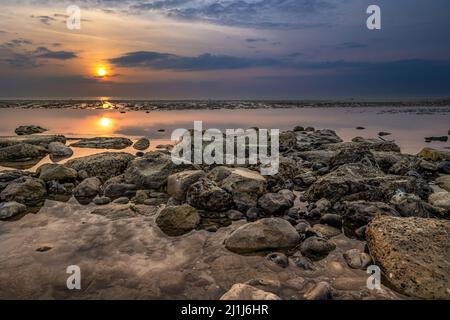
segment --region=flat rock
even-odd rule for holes
[[[426,299],[450,299],[450,221],[446,220],[415,218],[404,218],[381,216],[374,219],[368,226],[366,232],[367,243],[372,257],[385,274],[390,283],[399,291],[410,296]]]
[[[3,147],[10,146],[23,143],[32,145],[41,146],[47,148],[51,142],[60,142],[64,144],[66,143],[66,138],[61,135],[25,135],[21,136],[0,137],[0,148]]]
[[[139,213],[134,205],[126,204],[125,205],[121,204],[109,204],[97,208],[92,211],[91,214],[103,216],[111,220],[115,220],[133,218],[139,216]]]
[[[37,160],[38,161],[46,156],[48,152],[44,147],[33,145],[25,143],[17,144],[0,148],[0,162],[24,162]]]
[[[294,247],[298,244],[300,237],[295,228],[290,223],[283,219],[279,218],[265,218],[252,223],[248,223],[240,227],[231,234],[225,242],[226,249],[238,253],[247,253],[263,251],[271,251],[279,249],[288,249]]]
[[[70,145],[70,146],[80,148],[108,149],[125,149],[133,144],[131,140],[127,138],[119,137],[96,137],[94,138],[90,138],[82,139],[79,141]]]
[[[20,136],[23,135],[29,135],[41,133],[48,131],[48,129],[39,126],[33,125],[26,125],[24,126],[19,126],[19,127],[15,129],[15,133]]]

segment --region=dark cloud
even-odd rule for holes
[[[144,67],[154,69],[162,69],[182,71],[200,71],[215,70],[236,69],[240,69],[261,66],[275,66],[279,62],[275,59],[257,59],[220,55],[214,55],[207,53],[194,57],[181,56],[172,54],[146,51],[140,51],[138,52],[131,52],[116,58],[110,59],[110,62],[114,65],[120,67]]]
[[[2,46],[6,47],[13,48],[19,47],[25,45],[30,45],[34,43],[31,40],[19,38],[20,39],[14,39],[9,41],[2,45]]]
[[[76,58],[77,56],[75,52],[65,51],[52,51],[45,47],[40,47],[35,50],[34,55],[37,58],[53,59],[62,60],[67,60]]]
[[[361,49],[369,47],[367,46],[369,45],[357,42],[346,42],[339,44],[335,47],[338,49]]]
[[[268,40],[265,38],[247,38],[245,41],[249,43],[263,42],[267,42]]]
[[[50,16],[45,15],[37,16],[32,15],[29,17],[37,19],[42,23],[49,26],[52,21],[56,21],[56,19]]]
[[[31,51],[15,50],[13,49],[18,49],[18,47],[22,45],[22,41],[16,41],[16,43],[20,43],[19,45],[11,46],[11,41],[1,46],[0,47],[6,49],[1,54],[0,62],[6,63],[14,67],[23,68],[32,68],[37,67],[43,65],[41,61],[46,59],[57,60],[68,60],[76,58],[77,56],[76,52],[64,51],[53,51],[45,47],[39,47]],[[26,44],[30,44],[32,43],[27,41]]]

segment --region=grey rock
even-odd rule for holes
[[[0,148],[0,162],[22,162],[33,161],[37,162],[46,156],[48,152],[44,147],[32,145],[31,144],[21,143],[22,144],[17,144],[10,146]]]
[[[115,199],[113,202],[113,204],[127,204],[131,201],[126,197],[122,197]]]
[[[136,193],[136,187],[134,184],[118,183],[113,183],[107,185],[103,192],[105,196],[110,198],[114,200],[115,199],[123,197],[127,197],[134,196]]]
[[[343,254],[343,256],[349,266],[354,269],[366,269],[372,262],[370,255],[357,249],[350,249]]]
[[[17,216],[26,212],[26,206],[20,203],[13,201],[9,201],[11,202],[0,203],[0,220],[6,220],[13,217]]]
[[[133,146],[134,149],[143,151],[144,150],[148,149],[150,146],[150,140],[146,138],[142,138],[135,142],[135,144]]]
[[[286,268],[289,264],[289,262],[287,257],[285,254],[277,252],[273,252],[275,253],[271,253],[266,256],[266,259],[270,261],[283,268]]]
[[[28,207],[37,207],[42,206],[44,202],[47,195],[46,185],[42,180],[34,178],[28,177],[22,177],[9,184],[0,194],[0,199],[3,201],[14,201],[25,205]]]
[[[83,148],[106,149],[124,149],[131,146],[133,144],[131,140],[127,138],[119,137],[96,137],[94,138],[86,138],[79,141],[70,145],[72,147]]]
[[[167,181],[167,193],[176,199],[184,201],[186,199],[186,195],[189,188],[192,184],[196,182],[201,178],[205,177],[206,173],[202,170],[189,170],[185,171],[179,172],[169,176]]]
[[[166,234],[170,236],[180,236],[189,232],[195,229],[199,225],[200,221],[200,216],[197,210],[191,206],[187,205],[178,206],[168,207],[164,208],[159,214],[156,220],[158,227]]]
[[[46,181],[50,181],[54,180],[60,182],[64,182],[73,181],[77,179],[78,174],[76,170],[69,168],[64,165],[56,164],[44,164],[37,169],[36,172],[41,180]]]
[[[73,155],[73,151],[71,148],[60,142],[51,142],[48,146],[48,150],[51,156],[55,158],[56,159],[62,159],[70,157]]]
[[[286,192],[281,191],[278,193],[268,193],[259,198],[258,202],[258,206],[264,210],[268,214],[273,215],[282,214],[288,209],[292,207],[294,203],[295,196],[290,191],[290,194]]]
[[[111,199],[107,197],[98,197],[93,200],[93,201],[95,205],[99,205],[99,206],[103,205],[107,205],[107,204],[111,203]]]
[[[26,125],[24,126],[19,126],[19,127],[15,129],[15,133],[20,136],[23,135],[29,135],[41,133],[48,131],[48,129],[39,126],[33,125]]]
[[[89,202],[99,194],[101,187],[101,181],[96,177],[92,177],[84,180],[77,186],[74,188],[73,193],[75,197],[80,203],[85,204],[89,203]]]
[[[326,240],[326,239],[314,236],[306,239],[301,245],[300,250],[303,255],[311,259],[315,260],[319,260],[325,257],[332,251],[336,248],[335,244]]]
[[[225,211],[229,209],[233,206],[233,200],[231,194],[221,188],[214,182],[206,178],[201,178],[200,180],[190,186],[187,193],[186,199],[187,203],[196,208],[204,210],[219,211],[217,212]]]
[[[340,229],[342,228],[342,218],[340,215],[336,214],[326,214],[321,217],[320,222],[327,225],[331,226],[335,228]]]

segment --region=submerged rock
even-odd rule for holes
[[[82,139],[79,141],[70,145],[70,146],[80,148],[108,149],[125,149],[133,144],[131,140],[127,138],[119,137],[97,137],[95,138],[90,138]]]
[[[240,227],[231,234],[225,242],[226,249],[238,253],[248,253],[273,250],[288,249],[296,246],[300,240],[300,236],[292,225],[284,219],[278,218],[265,218],[252,223],[248,223]]]
[[[19,126],[19,127],[15,129],[15,133],[20,136],[23,135],[29,135],[41,133],[48,131],[48,129],[39,126],[33,125],[26,125],[24,126]]]
[[[224,294],[220,299],[221,300],[251,301],[254,300],[281,300],[281,298],[274,294],[254,287],[246,284],[234,284],[229,291]]]
[[[402,218],[381,216],[374,219],[367,227],[366,234],[369,251],[375,262],[384,272],[389,282],[398,290],[406,295],[426,299],[450,299],[449,285],[450,281],[450,221],[444,220],[413,218]]]
[[[357,249],[353,249],[346,251],[343,255],[343,256],[349,266],[354,269],[365,269],[371,264],[372,260],[370,256],[370,255]]]
[[[307,300],[331,300],[332,298],[332,293],[331,286],[326,282],[323,281],[318,283],[304,294],[304,298]]]
[[[191,206],[186,204],[181,206],[170,206],[163,209],[159,214],[156,220],[158,227],[166,234],[170,236],[180,236],[189,232],[195,229],[199,225],[200,221],[200,216],[197,210]]]
[[[67,167],[72,168],[79,172],[83,170],[86,173],[87,177],[98,177],[104,181],[105,181],[113,177],[121,175],[126,169],[131,160],[135,159],[131,154],[125,153],[112,153],[106,152],[84,157],[78,158],[68,161],[66,164]]]
[[[103,216],[111,220],[115,220],[131,218],[138,216],[139,214],[135,206],[128,204],[123,205],[121,204],[108,204],[95,209],[90,213],[93,214]]]

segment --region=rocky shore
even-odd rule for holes
[[[42,165],[35,171],[9,170],[0,172],[0,288],[0,298],[76,298],[231,299],[450,299],[450,153],[427,148],[415,156],[401,153],[400,147],[390,140],[358,138],[346,143],[333,131],[298,126],[280,135],[280,170],[275,176],[260,176],[259,165],[230,166],[174,165],[167,149],[143,153],[150,145],[144,138],[134,145],[138,155],[117,151],[100,153],[59,164],[59,159],[72,156],[65,137],[56,135],[25,135],[0,138],[0,162],[18,164],[38,161],[48,154],[54,156],[55,163]],[[77,142],[78,147],[122,149],[134,144],[127,138],[95,138]],[[72,264],[79,264],[84,275],[82,292],[72,293],[65,288],[65,267]],[[376,264],[383,273],[382,288],[374,290],[368,289],[366,268]]]

